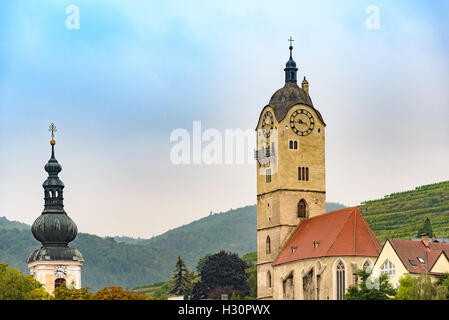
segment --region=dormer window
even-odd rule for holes
[[[422,264],[426,263],[425,262],[424,259],[420,258],[422,257],[417,257],[418,261]]]

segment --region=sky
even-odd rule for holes
[[[339,202],[349,206],[421,185],[449,180],[449,54],[449,3],[443,0],[427,1],[265,1],[63,1],[4,0],[0,2],[0,216],[31,224],[43,210],[43,181],[47,178],[43,167],[50,157],[48,125],[56,123],[56,157],[63,167],[60,177],[65,184],[65,209],[77,224],[80,232],[114,236],[150,237],[217,212],[256,203],[256,169],[254,163],[234,164],[174,164],[169,156],[175,142],[169,140],[173,131],[180,128],[193,134],[193,121],[200,121],[202,130],[255,129],[261,111],[275,91],[284,85],[283,69],[288,59],[288,37],[294,37],[293,55],[299,69],[299,79],[306,75],[310,85],[310,96],[326,122],[326,177],[327,201]],[[79,10],[79,15],[67,8],[73,5]]]

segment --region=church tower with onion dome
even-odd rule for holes
[[[325,158],[325,129],[326,125],[321,114],[314,105],[309,95],[309,84],[304,76],[301,86],[298,85],[298,69],[292,55],[293,47],[291,42],[289,47],[290,55],[284,69],[285,77],[284,86],[275,92],[266,106],[262,108],[257,125],[257,149],[255,155],[257,162],[257,221],[258,263],[257,267],[258,279],[258,299],[273,299],[273,264],[290,236],[302,221],[326,213]]]
[[[36,250],[29,255],[27,262],[31,274],[35,279],[43,284],[47,292],[53,293],[54,289],[65,283],[68,287],[72,286],[78,289],[81,288],[81,269],[84,262],[83,257],[77,249],[68,246],[69,242],[73,241],[76,237],[78,232],[76,224],[67,214],[64,209],[63,196],[64,183],[59,178],[58,174],[62,171],[62,167],[55,158],[55,146],[54,133],[56,130],[55,124],[51,124],[49,129],[52,133],[52,139],[50,143],[52,151],[50,160],[45,166],[45,170],[48,174],[48,178],[43,182],[44,194],[44,209],[42,213],[33,223],[31,230],[35,238],[42,244],[41,248]]]

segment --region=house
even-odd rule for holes
[[[423,274],[429,275],[436,281],[437,276],[443,273],[449,273],[449,243],[431,241],[427,235],[423,235],[422,239],[415,240],[387,239],[373,267],[373,276],[377,277],[381,274],[388,274],[391,282],[395,287],[399,287],[399,279],[406,274],[417,276]]]

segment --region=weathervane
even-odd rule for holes
[[[51,132],[52,140],[53,142],[54,138],[54,134],[57,130],[57,129],[54,123],[51,123],[49,127],[49,131]]]
[[[51,123],[49,127],[49,131],[51,132],[52,139],[54,139],[54,134],[57,130],[57,129],[54,123]]]

